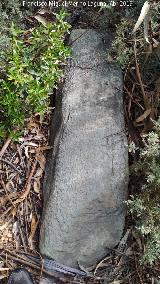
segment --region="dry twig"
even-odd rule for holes
[[[9,145],[11,142],[11,138],[8,138],[4,144],[0,152],[0,157],[1,159],[7,149]]]

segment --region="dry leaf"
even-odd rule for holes
[[[149,29],[150,15],[149,17],[148,13],[144,19],[144,37],[147,43],[151,43],[149,41]]]
[[[22,202],[23,200],[24,202],[24,200],[28,195],[30,191],[31,185],[31,183],[29,183],[26,188],[25,192],[21,194],[19,198],[18,198],[12,203],[15,205]]]
[[[137,30],[145,18],[149,11],[150,7],[149,3],[147,2],[149,1],[146,1],[143,6],[141,10],[141,12],[139,17],[136,23],[132,32],[133,35]]]
[[[34,140],[38,140],[38,141],[42,139],[44,139],[44,135],[40,134],[37,134],[34,138]]]
[[[53,149],[53,146],[43,146],[41,147],[40,147],[37,149],[36,150],[37,154],[39,152],[41,152]]]
[[[18,234],[18,222],[17,221],[13,223],[12,230],[13,234],[16,235]]]
[[[94,276],[96,276],[97,270],[102,267],[103,267],[104,262],[111,258],[112,257],[108,256],[107,257],[101,260],[97,265],[94,271]]]
[[[156,48],[157,48],[160,44],[157,40],[152,37],[153,43],[153,47]]]
[[[12,180],[11,179],[8,183],[7,181],[6,187],[7,191],[13,191],[13,190],[15,186]]]
[[[39,180],[35,180],[34,183],[34,191],[39,194],[40,190],[40,180],[38,179]]]
[[[43,174],[43,169],[39,167],[36,172],[34,178],[41,178]]]
[[[30,142],[25,145],[27,146],[34,147],[38,147],[38,144],[31,142]]]
[[[9,193],[11,194],[6,195],[2,197],[1,196],[0,202],[0,206],[5,206],[8,201],[10,201],[12,204],[12,199],[15,199],[17,196],[17,194],[13,193]]]
[[[130,256],[134,254],[133,249],[132,251],[132,247],[128,247],[125,252],[126,257],[127,256]]]
[[[15,206],[11,211],[11,216],[12,214],[13,218],[16,216],[17,212],[17,208]]]
[[[32,217],[31,224],[31,229],[30,233],[29,240],[33,239],[35,233],[38,223],[36,216],[37,215],[33,215]]]
[[[28,153],[29,147],[25,147],[25,154],[28,159],[29,159],[29,154]]]
[[[6,278],[7,277],[6,274],[2,274],[4,275],[0,275],[0,280]]]
[[[44,155],[42,153],[38,155],[37,156],[37,160],[42,170],[46,169],[45,168],[46,159]]]
[[[46,13],[50,13],[50,10],[46,8],[43,8],[39,10],[38,13],[38,14],[42,15]]]
[[[35,122],[31,121],[29,121],[27,125],[27,129],[33,129],[36,130],[34,129],[38,130],[39,129],[39,125]]]
[[[0,210],[4,205],[5,207],[5,203],[6,204],[8,200],[8,196],[2,196],[0,199]]]
[[[20,161],[18,157],[17,156],[14,162],[14,164],[16,164],[17,165]]]
[[[9,220],[8,222],[7,222],[1,226],[0,227],[0,231],[2,231],[7,228],[10,222]]]
[[[48,22],[49,23],[43,16],[39,15],[35,15],[34,17],[37,21],[41,23],[45,26],[47,26]]]
[[[136,119],[136,123],[138,123],[144,121],[144,119],[146,119],[150,114],[152,109],[150,109],[152,108],[148,109],[140,116]]]
[[[32,240],[33,240],[35,234],[38,224],[39,221],[37,220],[36,215],[33,215],[31,223],[31,228],[29,238],[28,237],[29,243],[31,248],[33,248]]]
[[[8,271],[10,269],[8,268],[0,268],[0,272]]]

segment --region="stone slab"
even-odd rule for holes
[[[122,73],[120,69],[107,61],[107,52],[110,45],[110,36],[106,33],[106,41],[103,35],[94,30],[77,29],[72,31],[70,38],[72,45],[73,54],[66,70],[65,81],[62,93],[58,95],[56,109],[53,120],[51,140],[54,144],[53,152],[49,156],[44,185],[44,205],[40,244],[41,253],[69,266],[76,267],[80,264],[87,268],[94,265],[107,254],[109,248],[114,248],[118,243],[123,233],[125,214],[124,201],[127,195],[128,175],[128,156],[127,141],[125,130],[123,107],[123,88]]]

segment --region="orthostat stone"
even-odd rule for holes
[[[85,30],[80,29],[72,31],[70,38],[73,54],[66,70],[64,88],[58,96],[56,104],[56,110],[53,119],[51,132],[51,140],[54,145],[53,151],[49,156],[45,176],[44,189],[44,205],[40,244],[41,253],[54,259],[59,262],[76,268],[80,264],[85,267],[93,266],[106,255],[109,248],[115,247],[121,238],[124,226],[125,214],[124,202],[127,196],[128,176],[128,153],[123,110],[123,83],[121,69],[107,61],[107,53],[110,42],[110,36],[106,33],[106,41],[103,35],[94,30]]]

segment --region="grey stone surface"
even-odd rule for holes
[[[49,158],[48,165],[46,170],[44,188],[44,209],[41,230],[40,249],[42,253],[66,265],[77,267],[78,263],[86,267],[94,265],[107,254],[108,248],[112,248],[116,246],[120,239],[123,231],[125,215],[125,210],[123,202],[126,198],[128,181],[128,157],[127,142],[125,131],[123,108],[122,84],[122,75],[120,69],[114,65],[107,62],[107,50],[110,44],[110,37],[106,32],[106,38],[94,30],[80,30],[72,30],[71,38],[73,53],[73,58],[66,71],[65,82],[61,95],[58,96],[56,110],[53,121],[51,140],[54,141],[54,149]]]
[[[41,278],[39,284],[56,284],[56,281],[51,279],[51,277],[47,277],[49,278]]]

